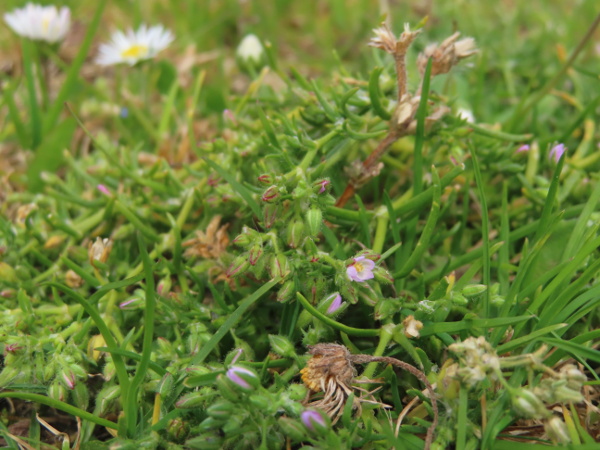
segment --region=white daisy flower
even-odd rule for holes
[[[121,31],[117,31],[113,34],[109,43],[103,44],[99,47],[99,54],[95,62],[101,65],[110,65],[126,63],[132,66],[140,61],[151,59],[167,47],[174,39],[173,34],[161,25],[149,27],[145,25],[141,25],[136,31],[129,29],[125,34]]]
[[[261,60],[264,54],[264,50],[260,40],[256,35],[252,34],[247,34],[244,38],[239,45],[236,51],[237,56],[244,61],[251,61],[257,64]]]
[[[51,43],[55,43],[64,39],[70,27],[70,10],[66,7],[62,7],[58,10],[56,6],[45,6],[29,3],[26,6],[4,14],[4,20],[11,29],[20,36],[35,40],[45,41]]]

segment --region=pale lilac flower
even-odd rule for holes
[[[328,308],[326,312],[328,314],[332,314],[336,312],[342,305],[342,298],[340,294],[338,293],[334,293],[336,294],[332,294],[332,296],[335,295],[335,297]]]
[[[226,374],[230,381],[234,383],[244,389],[249,389],[253,386],[245,379],[250,377],[255,378],[256,374],[250,370],[240,366],[232,366],[227,372]]]
[[[530,149],[530,145],[528,144],[524,144],[517,148],[516,153],[525,153],[529,151]]]
[[[121,31],[117,31],[113,34],[109,43],[100,45],[99,52],[96,63],[102,65],[110,65],[126,63],[132,66],[141,61],[150,59],[166,48],[174,39],[173,34],[161,25],[149,27],[146,25],[142,25],[135,31],[129,29],[125,34]]]
[[[138,309],[139,305],[141,302],[141,298],[137,297],[133,297],[129,299],[124,301],[119,304],[119,308],[122,310],[133,310]]]
[[[236,350],[236,353],[231,362],[231,364],[235,364],[235,363],[240,357],[243,353],[243,349],[241,348],[240,348]]]
[[[563,143],[559,143],[555,145],[552,148],[549,153],[549,157],[555,161],[557,163],[565,152],[566,148]]]
[[[51,43],[55,43],[64,39],[70,27],[70,10],[66,6],[59,9],[55,6],[44,6],[36,4],[27,3],[25,7],[4,14],[4,20],[11,29],[20,36],[35,40],[45,41]]]
[[[67,386],[71,390],[75,388],[76,380],[75,374],[73,372],[69,371],[67,372],[63,372],[62,375],[64,381]]]
[[[358,257],[354,258],[354,262],[349,266],[347,267],[346,271],[348,276],[352,281],[361,282],[374,278],[373,270],[376,264],[371,260],[367,259],[363,256]]]
[[[326,188],[330,183],[330,181],[328,180],[323,180],[319,182],[320,187],[319,192],[319,194],[326,192]]]
[[[102,184],[98,184],[97,187],[98,191],[99,191],[105,195],[110,196],[111,196],[110,190],[104,185]]]
[[[317,428],[325,428],[326,424],[325,420],[322,415],[318,412],[314,410],[306,410],[301,413],[301,420],[303,424],[308,430],[312,431],[316,431]]]

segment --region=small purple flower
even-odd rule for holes
[[[127,118],[129,115],[129,111],[127,107],[121,107],[119,114],[120,117],[123,118]]]
[[[530,149],[530,145],[528,144],[524,144],[517,148],[516,153],[525,153],[529,151]]]
[[[240,366],[231,366],[231,367],[226,374],[230,381],[244,389],[251,389],[251,384],[245,379],[250,378],[256,378],[256,374],[250,370]]]
[[[361,282],[374,278],[373,270],[376,264],[371,260],[367,259],[363,256],[358,257],[354,258],[354,262],[349,266],[347,267],[346,271],[348,276],[352,281]]]
[[[301,420],[304,426],[309,430],[314,432],[319,428],[325,428],[326,424],[325,420],[322,415],[318,412],[314,410],[306,410],[301,413]]]
[[[326,312],[328,314],[332,314],[334,313],[341,307],[342,303],[342,299],[341,294],[337,293],[333,295],[337,295],[335,297],[328,308]]]
[[[552,148],[549,153],[549,157],[555,161],[557,163],[565,152],[566,148],[563,143],[559,143],[555,145]]]
[[[74,389],[75,387],[76,382],[76,378],[74,373],[70,371],[66,372],[63,372],[62,375],[64,381],[68,388],[69,389]]]
[[[110,191],[106,186],[102,184],[98,184],[97,187],[98,191],[99,191],[103,194],[109,196],[111,196],[111,192]]]
[[[141,300],[139,297],[134,297],[120,303],[118,307],[122,310],[134,310],[139,308]]]

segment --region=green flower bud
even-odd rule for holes
[[[273,185],[268,188],[263,194],[261,198],[263,202],[271,203],[275,202],[279,199],[280,195],[278,186]]]
[[[169,421],[166,428],[167,434],[170,440],[180,443],[189,435],[190,427],[187,422],[186,422],[180,418],[176,418]]]
[[[71,397],[74,404],[81,409],[86,410],[89,405],[89,401],[90,397],[88,387],[83,383],[77,383],[71,393]]]
[[[293,298],[296,291],[295,283],[291,279],[281,286],[277,294],[277,301],[282,302],[280,303],[285,303]]]
[[[490,302],[494,307],[498,307],[502,306],[505,302],[505,297],[503,296],[497,295],[493,295],[490,300]]]
[[[473,285],[468,285],[463,288],[461,292],[463,296],[467,297],[471,297],[476,296],[486,291],[487,290],[487,286],[482,284],[471,284]]]
[[[395,281],[394,280],[393,276],[385,269],[379,266],[377,266],[373,271],[374,279],[380,283],[387,284],[391,284]]]
[[[236,257],[232,263],[227,270],[226,275],[233,278],[242,274],[250,266],[250,262],[249,262],[247,257],[241,255]]]
[[[301,244],[305,234],[304,230],[305,228],[303,221],[299,220],[295,220],[288,226],[286,235],[287,239],[287,244],[292,248],[298,248]]]
[[[261,244],[255,243],[251,248],[249,252],[248,259],[249,263],[253,266],[256,265],[257,262],[263,253],[263,249]]]
[[[459,306],[464,306],[468,304],[468,300],[460,293],[456,292],[452,292],[450,297],[453,304]]]
[[[234,404],[229,401],[225,400],[218,400],[206,409],[206,413],[211,417],[217,420],[226,420],[234,413],[236,408]]]
[[[263,211],[263,223],[266,229],[270,229],[273,225],[280,214],[281,208],[279,204],[269,203],[264,206]]]
[[[307,389],[305,385],[303,384],[292,384],[287,388],[287,392],[289,396],[289,397],[292,401],[297,402],[301,401],[305,398],[307,393]]]
[[[571,439],[566,425],[558,416],[554,416],[547,421],[546,421],[544,425],[544,429],[549,438],[556,444],[567,444],[571,443]]]
[[[234,387],[242,390],[248,392],[253,390],[260,385],[260,381],[256,373],[252,370],[242,366],[234,365],[229,368],[226,373],[226,377],[229,381]]]
[[[54,380],[48,389],[48,396],[56,400],[64,402],[68,397],[68,392],[64,385],[58,380]]]
[[[172,391],[174,382],[174,376],[170,373],[166,373],[161,379],[158,383],[155,388],[155,392],[163,396],[167,395]]]
[[[96,399],[96,409],[98,414],[103,414],[107,412],[111,403],[120,396],[121,392],[121,386],[115,385],[113,386],[109,386],[103,389],[97,394]]]
[[[537,419],[550,417],[551,413],[546,408],[543,402],[530,390],[524,388],[520,388],[513,393],[511,397],[513,408],[517,413],[526,418],[533,418]]]
[[[322,211],[319,208],[313,207],[305,214],[305,219],[307,230],[307,234],[312,237],[315,237],[320,231],[323,221]]]
[[[8,283],[14,283],[18,281],[17,274],[15,270],[8,264],[0,260],[0,281]]]
[[[273,184],[274,182],[274,180],[272,176],[268,174],[263,174],[258,177],[258,180],[261,184],[266,185],[268,186]]]
[[[201,391],[196,391],[185,394],[179,398],[175,404],[175,407],[181,409],[190,409],[199,407],[203,405],[206,401],[214,396],[215,392],[211,390],[199,390]]]
[[[272,278],[284,278],[290,273],[289,264],[288,260],[286,256],[282,254],[276,254],[272,256],[270,261],[269,272]]]
[[[283,357],[289,358],[293,358],[296,356],[296,352],[294,346],[289,339],[283,336],[269,334],[268,337],[272,350],[279,355]]]
[[[300,442],[306,440],[306,432],[304,428],[297,420],[287,417],[280,417],[278,420],[278,424],[284,434],[291,439],[296,442]]]
[[[251,437],[256,435],[252,431],[244,430],[243,423],[245,418],[240,415],[234,415],[227,418],[229,419],[223,424],[222,429],[225,434],[226,438],[233,438],[239,436],[243,434],[243,438],[248,440],[253,444],[244,444],[240,442],[240,448],[246,449],[249,448],[256,448],[257,439],[254,439]]]
[[[263,414],[267,415],[271,414],[268,412],[273,408],[277,409],[277,406],[273,400],[261,392],[260,394],[254,394],[249,397],[248,401],[256,410],[260,410]]]

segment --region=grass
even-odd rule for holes
[[[332,0],[328,2],[205,2],[160,0],[136,3],[117,1],[92,3],[64,1],[77,25],[59,47],[21,39],[6,27],[0,29],[0,51],[7,63],[1,71],[0,128],[0,439],[9,448],[278,448],[530,448],[567,445],[575,449],[594,448],[600,440],[598,401],[600,265],[597,96],[600,70],[596,46],[598,18],[594,0],[580,1],[577,16],[569,15],[563,2],[537,0],[519,4],[455,1],[424,7],[421,3]],[[158,58],[134,66],[98,67],[93,52],[114,30],[142,24],[164,24],[177,38]],[[408,50],[406,91],[416,97],[397,106],[396,65],[392,56],[366,45],[386,13],[397,36],[405,21],[422,30]],[[475,38],[479,52],[439,75],[433,61],[417,71],[418,54],[456,31]],[[431,401],[419,378],[381,363],[392,357],[421,369],[435,390],[441,414],[431,447],[424,436],[435,421]],[[310,356],[311,345],[340,342],[366,366],[344,379],[354,362]],[[247,33],[256,33],[264,45],[262,59],[254,64],[236,57],[236,47]],[[383,141],[386,152],[374,161],[367,158]],[[568,150],[557,159],[549,151],[561,142]],[[471,110],[476,122],[462,120],[457,110]],[[321,420],[307,422],[306,409],[316,409]],[[21,6],[21,1],[5,0],[2,12]],[[363,281],[352,279],[349,267],[369,276]],[[327,367],[328,380],[306,368]],[[325,396],[310,390],[313,386],[328,386]]]

